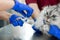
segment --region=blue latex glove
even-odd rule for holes
[[[15,1],[15,4],[13,8],[12,9],[20,13],[25,17],[30,17],[32,15],[33,11],[33,9],[28,6],[24,4],[19,3],[17,0],[13,0]],[[27,12],[26,14],[24,11],[24,10]]]
[[[36,25],[33,25],[32,28],[34,30],[37,32],[39,32],[41,31],[34,26]]]
[[[34,31],[40,34],[43,34],[40,30],[35,27],[35,25],[33,25],[32,28]]]
[[[18,16],[14,14],[10,16],[12,17],[9,18],[10,23],[14,25],[15,26],[23,26],[24,22],[21,18],[25,19],[22,17]]]
[[[58,26],[54,25],[50,25],[50,29],[48,33],[58,38],[59,40],[60,38],[60,28],[59,30]]]
[[[34,24],[32,27],[32,29],[38,33],[42,34],[42,33],[39,29],[38,30]],[[33,18],[34,22],[36,22],[36,18]]]

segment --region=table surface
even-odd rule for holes
[[[24,23],[26,24],[22,27],[18,26],[19,27],[13,27],[13,25],[11,25],[11,24],[0,29],[0,40],[48,40],[52,39],[48,36],[43,34],[42,36],[40,33],[34,31],[31,27],[31,25]],[[52,40],[56,40],[58,39],[54,39]],[[27,27],[27,25],[28,25],[28,26]]]

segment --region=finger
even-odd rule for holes
[[[23,26],[24,22],[20,19],[16,22],[18,22],[18,25]]]

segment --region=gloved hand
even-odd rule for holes
[[[30,17],[32,15],[33,11],[33,9],[28,6],[24,4],[19,3],[17,0],[13,0],[15,1],[15,4],[13,8],[12,9],[20,13],[25,17]],[[24,12],[25,11],[27,12]]]
[[[60,38],[60,30],[57,25],[52,25],[51,23],[50,28],[48,32],[49,34],[54,36],[58,38],[59,40]]]
[[[23,26],[25,20],[24,17],[18,16],[14,14],[10,16],[12,17],[9,18],[10,23],[14,25],[15,26]]]
[[[36,31],[39,31],[37,32],[42,31],[38,29],[45,23],[43,21],[44,17],[44,13],[41,13],[37,16],[39,17],[36,17],[35,21],[36,20],[32,28]]]
[[[36,31],[38,33],[42,34],[42,31],[41,33],[40,27],[42,27],[43,23],[43,19],[42,21],[43,18],[39,16],[36,20],[35,18],[34,26],[33,24],[32,29]],[[40,19],[41,19],[41,20],[40,21]]]
[[[53,25],[51,23],[48,27],[48,25],[41,26],[43,27],[36,28],[36,26],[31,27],[36,31],[39,32],[40,31],[46,34],[47,34],[57,37],[59,40],[60,38],[60,30],[57,25]]]

